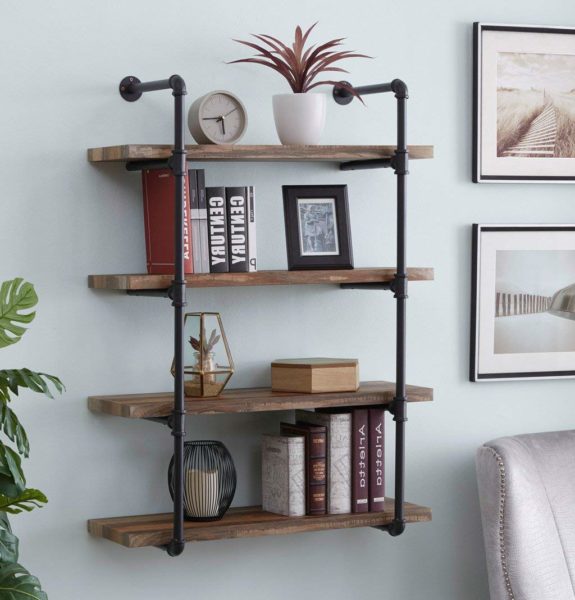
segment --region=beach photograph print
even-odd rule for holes
[[[494,354],[508,354],[575,352],[575,250],[496,250],[496,287],[495,291]]]
[[[497,52],[497,156],[501,158],[575,158],[575,55],[513,52]]]

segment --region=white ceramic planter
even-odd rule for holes
[[[326,95],[317,93],[292,93],[273,96],[273,109],[276,128],[281,143],[285,145],[291,144],[314,145],[319,144],[325,124],[326,108]]]

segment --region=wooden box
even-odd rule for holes
[[[277,391],[307,393],[354,392],[359,388],[359,369],[357,359],[311,358],[304,359],[280,359],[271,363],[272,385],[272,390]]]

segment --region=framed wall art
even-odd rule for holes
[[[473,226],[471,318],[470,381],[547,378],[575,377],[575,225],[477,225]]]
[[[319,269],[353,269],[353,261],[346,185],[311,185],[309,186],[282,186],[283,193],[288,263],[289,270]]]
[[[473,130],[473,182],[575,182],[575,28],[504,25],[474,23],[474,107]]]

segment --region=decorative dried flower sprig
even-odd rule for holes
[[[207,341],[204,335],[203,352],[205,355],[211,352],[215,346],[220,340],[221,336],[216,334],[216,329],[213,329],[211,333],[210,337]],[[195,351],[200,352],[200,341],[192,336],[190,336],[189,342]]]
[[[314,45],[304,48],[311,32],[317,23],[316,21],[304,34],[300,26],[296,27],[294,44],[290,47],[274,37],[264,34],[250,34],[267,47],[249,41],[233,40],[257,51],[256,57],[240,59],[232,61],[227,64],[242,63],[253,63],[262,65],[270,68],[281,74],[287,81],[294,93],[305,93],[316,87],[323,85],[332,85],[346,89],[355,96],[361,99],[359,95],[350,85],[337,81],[327,80],[315,81],[316,77],[327,72],[336,72],[349,73],[345,69],[333,65],[343,59],[360,57],[369,58],[373,57],[351,51],[337,51],[333,49],[341,45],[345,38],[338,38],[319,45]]]

